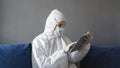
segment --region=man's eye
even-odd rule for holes
[[[63,24],[59,24],[60,28],[62,25]]]
[[[61,24],[57,25],[60,27],[63,25]]]

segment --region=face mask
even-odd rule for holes
[[[62,36],[64,32],[64,28],[60,28],[55,31],[55,35],[60,36]]]

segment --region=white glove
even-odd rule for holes
[[[75,42],[73,42],[71,43],[64,48],[65,53],[67,53],[72,47],[73,46],[77,43]]]

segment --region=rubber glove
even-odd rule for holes
[[[71,43],[64,48],[65,53],[69,53],[68,52],[76,43],[77,42],[72,42],[74,43]]]

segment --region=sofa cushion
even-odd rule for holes
[[[17,45],[13,44],[15,45],[6,44],[8,45],[4,44],[0,44],[0,68],[32,68],[31,57],[31,44],[15,44]]]
[[[92,46],[89,52],[86,56],[81,62],[81,68],[120,68],[120,46]]]

